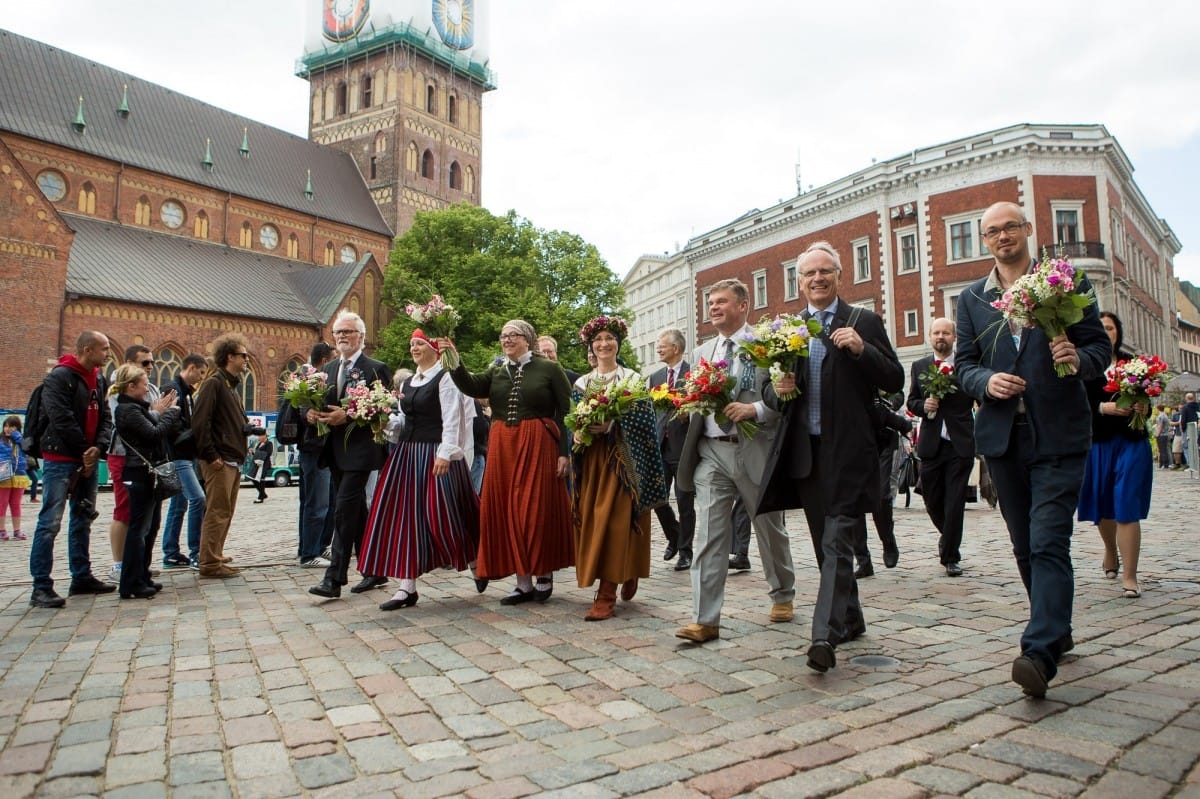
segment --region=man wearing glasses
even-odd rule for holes
[[[339,356],[326,364],[327,388],[325,412],[308,409],[307,420],[311,425],[321,421],[329,425],[330,431],[325,446],[324,456],[329,465],[335,489],[335,529],[330,563],[321,582],[309,589],[309,594],[329,598],[340,597],[342,586],[347,585],[349,563],[353,552],[360,552],[367,518],[367,488],[372,472],[382,468],[386,452],[385,447],[375,443],[371,428],[358,425],[348,430],[349,418],[340,403],[348,388],[355,386],[371,386],[377,379],[387,386],[391,386],[391,373],[386,365],[363,354],[365,324],[358,314],[343,310],[336,317],[333,327],[334,342]],[[387,577],[365,575],[350,592],[359,593],[379,587],[387,582]]]
[[[1030,697],[1043,698],[1059,658],[1072,648],[1071,624],[1074,587],[1070,548],[1073,520],[1091,440],[1092,418],[1083,381],[1101,375],[1110,363],[1112,347],[1099,319],[1095,301],[1085,309],[1082,320],[1068,328],[1066,334],[1050,340],[1042,329],[1012,327],[990,303],[1035,266],[1028,244],[1031,227],[1019,205],[1005,201],[989,207],[981,221],[982,234],[996,262],[990,273],[961,293],[957,308],[955,368],[964,391],[981,402],[975,418],[976,450],[986,458],[1030,604],[1030,619],[1020,640],[1021,654],[1012,664],[1012,678]],[[1087,280],[1078,274],[1075,290],[1082,294],[1091,291]],[[1057,377],[1055,364],[1075,366],[1074,374]]]
[[[206,578],[230,578],[240,572],[227,564],[230,559],[224,556],[224,546],[235,509],[241,478],[241,467],[246,453],[246,437],[254,429],[248,424],[239,391],[241,376],[249,367],[248,341],[243,335],[234,333],[221,336],[212,343],[215,367],[196,390],[192,414],[192,429],[204,482],[206,507],[201,530],[199,556],[199,576]]]

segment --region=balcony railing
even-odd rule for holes
[[[1045,251],[1054,255],[1061,255],[1071,258],[1079,259],[1081,258],[1105,260],[1105,250],[1103,242],[1071,242],[1069,243],[1053,243],[1039,245],[1038,253]]]

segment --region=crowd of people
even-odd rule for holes
[[[978,455],[999,501],[1030,610],[1011,677],[1029,696],[1043,697],[1062,657],[1072,649],[1073,573],[1069,548],[1075,520],[1095,523],[1106,552],[1100,567],[1130,600],[1139,597],[1138,555],[1154,477],[1148,432],[1127,425],[1133,410],[1150,417],[1164,469],[1182,462],[1166,443],[1197,416],[1193,395],[1177,412],[1118,404],[1104,389],[1114,364],[1125,357],[1121,319],[1090,304],[1062,336],[1008,323],[992,301],[1035,266],[1028,244],[1030,227],[1020,206],[1002,201],[985,212],[980,231],[996,261],[990,273],[961,293],[956,320],[937,319],[929,326],[930,355],[914,362],[904,396],[905,373],[878,314],[840,298],[840,254],[825,241],[800,253],[796,270],[807,305],[802,317],[820,324],[793,371],[773,375],[738,353],[737,344],[749,331],[747,287],[733,278],[709,286],[706,311],[717,335],[687,355],[682,331],[664,330],[655,348],[662,365],[645,377],[621,362],[627,324],[613,315],[594,318],[578,333],[592,368],[585,374],[568,373],[557,361],[557,343],[518,318],[499,330],[499,357],[482,372],[461,364],[452,340],[413,331],[408,348],[416,369],[396,376],[397,399],[384,433],[356,423],[342,404],[350,389],[394,380],[386,365],[364,354],[365,326],[359,315],[343,310],[333,322],[334,346],[316,344],[308,364],[325,375],[325,394],[315,407],[297,408],[300,490],[297,564],[325,571],[309,593],[328,600],[340,597],[353,561],[362,578],[350,591],[360,594],[397,581],[383,612],[416,607],[419,577],[438,568],[469,574],[480,594],[495,580],[514,580],[500,605],[549,601],[556,571],[574,567],[578,588],[595,591],[585,621],[611,620],[650,574],[652,510],[667,538],[663,558],[691,576],[691,619],[675,635],[698,645],[720,637],[726,574],[750,566],[745,548],[754,530],[772,623],[792,622],[797,587],[784,511],[802,508],[819,572],[805,662],[818,673],[837,667],[837,648],[869,629],[856,582],[874,575],[865,516],[872,514],[887,569],[901,558],[891,511],[896,492],[895,472],[915,423],[921,493],[946,577],[963,576],[964,507]],[[30,555],[34,607],[62,607],[51,576],[53,543],[69,505],[69,595],[119,592],[122,599],[150,598],[161,588],[151,567],[162,509],[154,465],[173,462],[184,489],[171,499],[162,544],[163,568],[195,568],[201,578],[225,579],[239,574],[223,551],[234,513],[249,434],[259,503],[265,499],[272,445],[265,432],[250,427],[237,390],[250,353],[244,336],[229,333],[213,342],[211,363],[189,354],[177,378],[160,390],[149,382],[150,350],[131,346],[110,384],[101,371],[110,349],[103,333],[87,330],[44,380],[43,499]],[[574,405],[611,385],[681,386],[700,361],[725,363],[733,387],[720,413],[681,415],[641,397],[620,415],[570,431],[565,422]],[[97,462],[107,456],[117,506],[110,529],[116,585],[93,576],[87,542],[94,510]],[[19,417],[8,417],[0,437],[0,464],[11,448],[13,462],[0,476],[0,508],[9,509],[15,538],[21,538],[20,495],[37,488],[26,472]],[[745,422],[758,426],[752,437],[738,431]],[[940,369],[949,383],[926,379]],[[179,542],[187,518],[186,553]]]

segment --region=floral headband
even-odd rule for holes
[[[617,316],[600,316],[594,318],[584,325],[579,334],[581,342],[587,344],[603,330],[607,330],[611,333],[621,342],[628,337],[628,329],[626,323]]]

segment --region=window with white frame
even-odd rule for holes
[[[798,259],[783,265],[784,277],[785,301],[798,299],[799,294],[798,285],[797,265]]]
[[[960,294],[971,284],[970,280],[965,282],[944,284],[941,288],[943,303],[942,316],[956,322],[957,307]]]
[[[917,238],[915,228],[907,231],[901,231],[897,233],[897,250],[899,254],[898,267],[898,272],[907,272],[914,271],[918,268],[917,249]]]
[[[851,251],[854,261],[854,283],[869,281],[871,277],[870,247],[868,237],[851,241]]]
[[[969,213],[943,217],[943,221],[945,225],[947,246],[947,262],[951,263],[972,260],[985,256],[988,252],[982,237],[980,224],[982,215],[982,211],[974,211]]]
[[[1110,214],[1111,232],[1111,248],[1110,257],[1119,257],[1125,261],[1124,242],[1124,235],[1122,215],[1120,209],[1113,209]]]
[[[918,312],[915,310],[906,310],[904,313],[905,327],[905,335],[908,337],[913,337],[918,335]]]
[[[1052,201],[1051,207],[1054,224],[1054,243],[1067,244],[1085,241],[1084,232],[1082,225],[1083,201]]]
[[[752,274],[754,295],[753,299],[755,308],[762,308],[766,307],[768,303],[767,292],[767,279],[765,270],[757,270]]]
[[[702,318],[705,322],[710,321],[709,309],[710,289],[705,289],[702,293]]]

